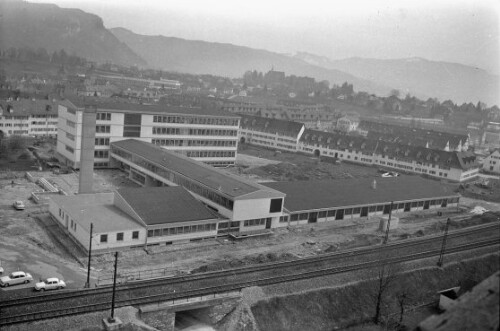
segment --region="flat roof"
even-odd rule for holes
[[[144,228],[130,216],[118,208],[113,204],[114,200],[114,192],[103,193],[81,194],[70,196],[51,196],[52,200],[70,214],[71,218],[77,220],[78,224],[83,227],[86,231],[90,232],[90,223],[93,223],[95,233],[100,233],[113,232],[125,230],[133,230]]]
[[[185,156],[165,149],[150,143],[145,142],[132,139],[129,139],[111,143],[111,146],[115,146],[141,157],[155,164],[183,175],[211,189],[231,198],[235,199],[245,197],[249,198],[278,197],[283,197],[284,194],[266,186],[251,182],[232,174],[228,173]]]
[[[218,218],[207,207],[193,197],[187,190],[179,186],[177,187],[156,187],[134,188],[123,188],[117,190],[117,194],[121,196],[137,214],[147,225],[155,225],[169,223],[205,220]]]
[[[71,95],[66,98],[61,104],[67,106],[82,109],[88,106],[93,106],[97,107],[98,111],[131,112],[135,112],[157,114],[188,115],[205,116],[211,116],[224,117],[239,118],[240,116],[226,111],[212,108],[190,107],[171,106],[156,104],[142,104],[130,102],[125,102],[120,100],[116,100],[112,98],[86,97],[75,96]]]
[[[416,176],[400,176],[389,178],[364,178],[331,180],[280,182],[275,182],[261,183],[264,185],[285,193],[286,197],[284,207],[291,212],[333,208],[348,206],[366,205],[387,203],[393,201],[403,201],[444,197],[453,196],[459,196],[448,186],[442,185],[440,182],[426,179]],[[376,189],[371,188],[374,180],[376,180]]]

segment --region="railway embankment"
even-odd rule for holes
[[[382,324],[380,328],[372,322],[375,312],[379,269],[368,270],[340,275],[333,275],[319,279],[282,284],[259,288],[249,288],[243,291],[243,300],[234,310],[218,323],[217,330],[252,331],[260,331],[271,330],[275,331],[340,330],[384,330],[386,321],[396,324],[401,316],[401,305],[403,305],[403,315],[402,324],[411,330],[425,317],[434,313],[438,296],[437,291],[461,285],[461,291],[468,291],[475,285],[499,269],[499,253],[489,253],[476,258],[465,254],[449,257],[449,262],[441,268],[421,262],[417,265],[413,264],[402,266],[383,294],[381,314]],[[362,280],[369,276],[372,280]]]

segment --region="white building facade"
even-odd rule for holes
[[[489,155],[483,160],[483,170],[487,172],[498,174],[500,174],[500,149],[496,149]]]
[[[56,137],[58,120],[57,119],[57,103],[47,100],[34,100],[22,99],[20,100],[14,100],[0,101],[0,135],[6,137],[13,135],[40,137]]]
[[[233,165],[236,159],[238,140],[239,117],[222,111],[208,111],[198,108],[154,106],[136,104],[112,102],[92,105],[97,108],[94,167],[108,167],[110,143],[125,139],[132,138],[151,143],[182,154],[199,161],[215,166],[224,166]],[[59,117],[57,151],[62,162],[75,169],[79,169],[82,125],[82,113],[86,106],[81,100],[78,106],[71,102],[59,105]]]

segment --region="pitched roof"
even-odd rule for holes
[[[459,144],[463,144],[469,139],[468,134],[463,134],[438,131],[428,129],[414,128],[406,126],[372,120],[362,119],[358,128],[368,131],[368,138],[391,142],[395,142],[401,140],[410,145],[420,145],[425,146],[428,142],[430,148],[436,148],[443,149],[449,141],[450,149],[456,149]]]
[[[325,148],[341,150],[345,149],[358,151],[370,155],[374,154],[387,156],[404,160],[433,164],[445,167],[464,169],[468,169],[478,166],[477,157],[471,152],[463,152],[447,151],[403,144],[398,142],[389,142],[373,140],[359,136],[352,136],[342,133],[332,133],[306,129],[300,139],[300,142],[306,144],[314,146],[318,144]]]
[[[152,144],[132,139],[122,140],[123,141],[113,142],[111,145],[132,153],[137,155],[160,167],[164,168],[189,178],[212,190],[217,191],[223,195],[236,199],[251,195],[256,198],[272,195],[278,197],[284,197],[282,193],[261,185],[244,179],[235,175],[228,173],[182,155]]]
[[[213,213],[200,202],[193,197],[185,188],[179,187],[156,187],[134,188],[123,188],[117,190],[117,194],[121,196],[143,221],[147,225],[154,225],[179,222],[204,220],[218,218]]]
[[[323,147],[333,149],[339,149],[341,150],[346,149],[357,150],[372,154],[377,145],[377,142],[372,140],[367,139],[361,136],[353,136],[337,132],[336,133],[319,131],[310,129],[306,129],[300,138],[300,142],[302,143],[316,146],[318,144]]]
[[[18,116],[41,115],[57,115],[58,113],[57,103],[50,100],[38,99],[34,100],[28,99],[19,99],[10,101],[0,100],[0,113],[4,116]],[[9,107],[13,111],[11,112],[7,111]]]
[[[291,212],[361,205],[379,204],[386,203],[393,201],[397,202],[420,199],[427,199],[454,196],[457,196],[449,186],[444,186],[440,182],[426,179],[416,176],[401,176],[390,178],[376,178],[376,189],[371,188],[374,178],[366,178],[331,180],[311,181],[277,182],[262,183],[264,185],[273,188],[286,194],[285,204],[285,208]]]
[[[81,97],[69,96],[61,103],[70,107],[79,108],[83,108],[87,106],[96,106],[98,110],[111,110],[117,112],[137,112],[157,114],[169,114],[188,115],[207,116],[228,117],[237,118],[241,116],[225,111],[211,108],[189,107],[183,107],[154,104],[141,104],[130,102],[126,102],[109,98]]]
[[[290,121],[267,118],[257,116],[241,115],[240,126],[243,129],[253,130],[257,131],[270,133],[275,134],[277,133],[293,137],[297,137],[300,132],[305,124],[296,122]]]

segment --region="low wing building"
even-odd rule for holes
[[[367,218],[385,215],[391,211],[391,202],[393,214],[458,206],[460,196],[451,189],[438,182],[414,176],[403,176],[391,178],[379,178],[375,181],[371,178],[348,179],[336,180],[280,182],[274,182],[264,183],[264,185],[286,194],[284,210],[285,215],[280,218],[279,226],[297,225],[311,223],[332,221],[336,222],[358,218]]]
[[[216,236],[218,223],[223,219],[196,199],[182,187],[149,187],[147,188],[127,188],[108,193],[82,194],[75,196],[55,196],[50,199],[49,211],[52,216],[76,243],[87,251],[89,247],[90,228],[93,223],[92,240],[92,250],[96,252],[104,252],[112,250],[150,245],[197,240]]]

